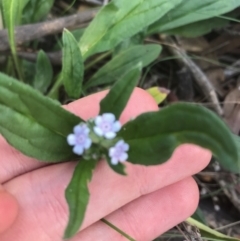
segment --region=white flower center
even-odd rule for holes
[[[118,146],[120,147],[116,147],[115,150],[115,155],[116,157],[120,157],[123,152],[124,152],[122,147]]]
[[[101,126],[101,128],[104,132],[108,132],[111,131],[111,126],[112,128],[111,124],[110,124],[107,122],[103,122]]]
[[[77,136],[77,143],[79,144],[83,144],[85,142],[86,138],[87,137],[83,134],[81,134]]]

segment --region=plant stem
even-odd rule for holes
[[[15,45],[12,49],[11,47],[12,55],[13,55],[13,59],[16,70],[18,77],[22,82],[24,82],[23,77],[23,75],[21,69],[19,60],[17,54]]]
[[[62,84],[63,80],[62,81],[61,73],[57,78],[57,79],[48,93],[47,96],[51,98],[56,99],[56,94],[59,88]]]
[[[124,232],[111,223],[109,222],[105,219],[101,219],[101,221],[113,229],[117,232],[119,233],[130,241],[137,241],[134,239]]]
[[[108,56],[113,52],[111,51],[109,51],[105,53],[100,55],[100,56],[94,59],[93,61],[86,65],[85,70],[85,71],[92,67],[93,66],[97,63],[99,62]]]

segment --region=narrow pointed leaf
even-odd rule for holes
[[[165,31],[166,34],[173,35],[179,35],[188,38],[194,38],[202,36],[210,32],[214,29],[221,29],[225,27],[229,24],[229,20],[220,18],[218,17],[214,17],[216,18],[213,18],[196,22],[185,25],[172,29],[168,30],[170,31]]]
[[[64,238],[69,238],[76,234],[80,227],[84,219],[85,214],[90,196],[88,188],[88,184],[91,180],[93,171],[97,163],[97,160],[81,160],[76,167],[72,178],[70,183],[67,188],[65,192],[66,199],[68,203],[70,215],[67,227],[65,231]]]
[[[51,63],[48,57],[45,53],[45,52],[41,50],[38,54],[36,68],[36,73],[33,84],[34,88],[38,90],[43,93],[45,93],[50,85],[53,77],[53,71]]]
[[[76,99],[80,97],[82,89],[82,85],[84,69],[83,61],[79,47],[77,42],[74,37],[68,30],[64,30],[63,37],[63,66],[62,73],[63,83],[66,91],[69,96]]]
[[[5,22],[6,26],[10,27],[12,24],[12,26],[16,25],[20,25],[22,21],[21,22],[22,18],[23,10],[24,9],[26,5],[30,0],[13,1],[5,0],[1,0],[0,2],[0,6],[4,11],[6,15],[5,16]],[[12,22],[12,23],[9,22],[13,21]]]
[[[106,96],[100,103],[100,114],[107,113],[113,113],[115,116],[118,120],[127,103],[133,91],[133,90],[136,86],[140,77],[140,71],[138,68],[131,70],[117,82],[115,83],[109,92]]]
[[[237,146],[239,160],[238,158],[238,170],[240,170],[240,136],[238,136],[234,134],[232,134],[232,136],[235,142],[236,147]],[[235,165],[234,164],[233,166],[229,168],[233,169],[235,168]],[[229,163],[229,166],[233,165],[231,164],[233,163]]]
[[[146,1],[140,0],[112,0],[109,4],[102,8],[95,18],[91,23],[84,33],[80,41],[80,46],[82,54],[84,59],[93,54],[105,51],[115,47],[116,45],[141,31],[145,28],[159,19],[163,16],[173,8],[179,4],[183,0],[150,0]]]
[[[1,10],[0,13],[0,29],[2,30],[4,28],[3,23],[3,18]],[[1,2],[0,4],[0,9],[1,7]]]
[[[157,21],[149,27],[148,32],[149,34],[153,33],[169,31],[171,29],[172,29],[202,20],[211,18],[229,12],[234,9],[240,6],[240,0],[202,0],[200,1],[184,0],[179,6],[173,9],[166,15],[162,18]]]
[[[47,162],[58,162],[70,160],[74,158],[71,148],[67,145],[66,138],[44,127],[37,122],[33,120],[27,116],[20,113],[4,105],[0,104],[0,132],[12,146],[19,150],[26,155]]]
[[[23,79],[22,72],[20,67],[18,58],[17,54],[15,37],[14,28],[15,30],[15,25],[19,24],[21,18],[23,3],[20,2],[22,1],[8,0],[2,0],[1,3],[3,11],[4,22],[6,29],[7,27],[8,33],[9,43],[11,50],[15,66],[18,75],[21,80]]]
[[[5,137],[7,141],[17,149],[29,156],[45,161],[54,162],[65,161],[75,157],[72,152],[66,141],[66,136],[72,132],[73,127],[82,121],[80,118],[64,110],[58,102],[44,96],[38,91],[27,85],[23,84],[16,80],[0,73],[0,133]]]
[[[191,218],[196,220],[204,224],[207,224],[205,217],[205,216],[202,210],[198,207],[194,214],[191,216]]]
[[[122,52],[135,46],[143,45],[144,44],[146,29],[143,30],[139,32],[135,35],[129,38],[128,38],[120,43],[113,49],[112,56],[114,57],[121,53]]]
[[[25,7],[23,13],[23,20],[24,24],[30,23],[34,23],[39,21],[46,17],[51,9],[54,3],[54,0],[28,0],[28,2]]]
[[[183,103],[177,103],[169,106],[157,112],[143,114],[124,125],[119,134],[130,146],[128,161],[133,163],[147,165],[156,165],[167,161],[171,156],[175,148],[181,144],[186,143],[192,143],[208,149],[212,151],[213,155],[217,157],[224,168],[234,172],[239,172],[239,159],[237,147],[230,131],[224,123],[213,113],[207,109],[198,105]]]
[[[61,107],[60,103],[56,101],[44,96],[40,93],[29,86],[21,83],[13,78],[7,76],[1,73],[0,74],[0,103],[10,107],[18,112],[20,112],[29,116],[36,120],[41,124],[52,130],[65,136],[72,132],[72,127],[78,123],[83,120],[65,110]],[[60,119],[62,121],[56,121]]]
[[[148,65],[158,57],[161,51],[162,47],[158,45],[138,45],[130,48],[122,52],[111,60],[105,65],[96,72],[89,81],[85,84],[84,89],[91,87],[107,84],[111,84],[118,80],[122,76],[128,72],[132,67],[137,65],[138,63],[142,63],[142,67],[146,67]]]
[[[240,241],[240,239],[238,238],[234,238],[221,233],[215,230],[192,218],[188,218],[186,221],[190,224],[196,227],[200,230],[201,236],[204,240],[209,240],[226,241]]]

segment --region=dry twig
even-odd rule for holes
[[[16,27],[15,31],[16,41],[17,45],[20,45],[26,42],[28,42],[45,36],[62,32],[63,29],[66,28],[72,29],[77,26],[84,23],[89,22],[96,14],[98,10],[98,8],[97,8],[90,10],[69,16],[50,21],[48,21],[40,23],[25,25],[17,27]],[[9,45],[7,30],[0,30],[0,51],[4,51],[9,50],[10,46]]]
[[[221,116],[223,115],[223,111],[221,106],[220,105],[217,95],[210,81],[204,73],[187,55],[185,51],[178,46],[177,45],[171,38],[166,38],[165,43],[166,41],[166,46],[172,45],[171,46],[173,47],[169,47],[169,50],[175,55],[180,57],[177,60],[182,66],[186,66],[192,74],[193,75],[195,80],[209,100],[212,103],[213,107],[217,113]]]
[[[183,235],[186,240],[184,241],[203,241],[203,238],[202,240],[200,232],[197,227],[193,226],[190,224],[186,222],[184,222],[176,226],[179,232]]]

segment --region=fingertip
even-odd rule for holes
[[[171,228],[185,220],[192,215],[197,207],[199,199],[199,193],[197,185],[193,178],[190,177],[158,190],[142,196],[126,204],[126,205],[106,216],[106,220],[113,224],[126,233],[137,240],[152,240],[159,236]],[[76,240],[93,240],[97,239],[110,240],[125,240],[123,237],[103,223],[99,221],[94,223],[89,227],[85,229],[76,236]]]
[[[0,233],[2,233],[10,227],[14,222],[17,216],[18,212],[18,203],[15,197],[13,196],[9,193],[3,190],[0,190]]]
[[[87,96],[70,103],[69,104],[64,106],[64,108],[85,120],[95,117],[99,112],[100,107],[99,104],[100,102],[108,92],[107,90],[103,90],[105,91],[98,92]]]
[[[199,172],[205,168],[210,162],[212,157],[212,155],[211,151],[202,147],[198,146],[194,144],[190,144],[186,143],[188,144],[183,144],[176,148],[171,159],[175,161],[184,160],[185,160],[186,164],[187,164],[188,168],[192,168],[192,175]]]
[[[132,229],[127,232],[132,236],[136,238],[136,240],[152,240],[154,239],[176,225],[182,222],[192,215],[197,208],[199,201],[199,190],[196,182],[192,177],[188,177],[178,182],[168,186],[146,195],[129,204],[122,208],[123,212],[129,216],[133,220],[138,220],[140,225]],[[148,229],[145,229],[144,225],[141,225],[144,222],[152,224]],[[133,214],[134,206],[138,207]],[[126,223],[132,223],[131,221]]]
[[[122,114],[121,118],[120,118],[122,122],[126,122],[127,121],[131,118],[133,118],[140,114],[144,112],[150,111],[154,111],[158,109],[158,107],[154,99],[144,90],[139,88],[135,88],[129,100],[128,104]],[[109,90],[105,90],[88,96],[75,101],[71,103],[66,106],[64,106],[64,108],[86,120],[95,117],[99,112],[100,107],[99,104],[101,100],[105,97]]]
[[[179,207],[178,208],[183,211],[182,214],[182,221],[186,219],[192,215],[198,207],[200,195],[199,197],[199,190],[198,186],[196,182],[193,177],[189,177],[185,179],[179,182],[178,181],[178,185],[172,187],[177,189],[172,191],[175,192],[177,194]]]
[[[139,100],[142,107],[143,106],[146,112],[147,111],[151,111],[158,110],[159,108],[156,102],[152,96],[145,90],[138,87],[136,87],[133,93],[133,102],[137,102],[135,103],[139,104]]]
[[[120,120],[124,123],[128,121],[129,121],[130,118],[134,118],[139,115],[145,112],[153,111],[157,111],[159,109],[157,104],[156,102],[150,94],[144,90],[140,88],[135,88],[129,100],[128,104],[122,114]]]

